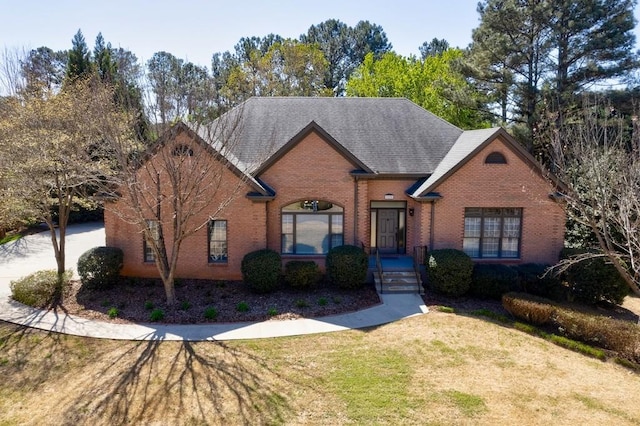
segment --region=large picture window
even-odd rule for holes
[[[210,220],[208,228],[208,243],[209,247],[208,254],[208,259],[209,263],[227,263],[228,259],[227,240],[227,220]]]
[[[463,251],[473,258],[520,258],[520,244],[522,224],[522,208],[465,208]]]
[[[343,208],[326,201],[318,200],[305,200],[282,207],[282,216],[281,250],[283,254],[326,254],[330,249],[344,244]]]
[[[143,239],[144,261],[147,262],[155,262],[156,258],[155,254],[152,247],[149,244],[146,238]],[[159,239],[159,225],[158,221],[154,220],[146,220],[146,224],[151,234],[151,238],[157,243]]]

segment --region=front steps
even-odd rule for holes
[[[413,269],[408,269],[404,270],[392,270],[382,271],[383,279],[381,280],[377,271],[374,272],[374,280],[376,288],[379,293],[413,293],[424,294],[424,290]]]

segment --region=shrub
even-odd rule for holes
[[[361,288],[364,284],[366,280],[368,265],[368,256],[362,248],[351,245],[343,245],[331,249],[328,253],[326,259],[326,266],[327,276],[330,282],[341,288],[348,289],[354,289]]]
[[[486,298],[500,300],[501,296],[510,291],[515,291],[519,290],[518,286],[518,273],[512,268],[508,266],[499,264],[476,264],[473,269],[472,279],[470,289],[472,294],[481,298]]]
[[[249,285],[252,291],[259,293],[266,293],[274,291],[277,288],[281,272],[281,257],[276,251],[269,249],[263,249],[246,254],[243,259],[241,265],[241,269],[244,282]]]
[[[621,304],[624,298],[628,293],[628,287],[613,265],[609,263],[603,258],[593,258],[576,263],[569,268],[565,274],[572,295],[577,300],[593,304],[602,301],[609,302],[615,304]],[[575,249],[563,249],[562,258],[568,258],[574,255],[583,253],[586,251]]]
[[[299,308],[305,308],[310,306],[308,302],[306,300],[302,299],[299,299],[295,301],[295,306]]]
[[[77,263],[77,270],[83,284],[89,288],[102,289],[108,288],[112,286],[116,283],[123,265],[123,253],[121,249],[113,247],[94,247],[81,255]]]
[[[151,312],[149,317],[151,322],[157,322],[163,320],[165,315],[162,309],[155,309],[152,311]]]
[[[267,314],[269,316],[274,316],[278,315],[278,311],[277,308],[272,307],[268,309]]]
[[[325,306],[329,303],[328,302],[327,298],[323,297],[320,297],[317,302],[319,306]]]
[[[218,310],[213,307],[207,307],[204,311],[204,317],[209,320],[216,320],[218,315]]]
[[[236,310],[239,312],[247,312],[251,309],[250,308],[247,302],[241,301],[243,302],[239,302],[236,306]]]
[[[453,249],[441,249],[430,252],[426,259],[426,265],[429,287],[435,291],[450,296],[458,297],[466,294],[469,290],[471,283],[473,268],[473,263],[470,257],[465,253],[459,250]]]
[[[558,301],[567,301],[567,287],[563,286],[561,279],[552,273],[545,273],[549,267],[548,265],[531,263],[516,266],[515,268],[518,273],[521,288],[525,292]]]
[[[507,293],[502,296],[502,305],[509,313],[515,317],[536,325],[542,325],[550,323],[552,316],[556,310],[555,306],[545,299],[524,293]]]
[[[112,307],[108,309],[107,314],[111,319],[115,318],[119,315],[119,311],[118,308],[114,307]]]
[[[13,299],[28,306],[37,307],[44,307],[50,305],[60,298],[62,294],[69,286],[72,273],[70,270],[65,272],[62,278],[61,288],[59,285],[57,271],[53,270],[45,270],[36,272],[17,280],[11,281],[10,286]]]
[[[554,325],[567,337],[606,349],[614,351],[625,358],[640,364],[640,326],[631,322],[619,320],[572,311],[568,309],[559,309],[553,319]]]
[[[146,301],[144,304],[145,311],[146,310],[151,310],[155,307],[154,306],[153,302],[149,301]]]
[[[310,288],[316,285],[320,279],[321,276],[319,266],[313,261],[306,261],[294,260],[286,263],[284,280],[290,287],[305,289]]]

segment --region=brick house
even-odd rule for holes
[[[499,128],[464,131],[439,118],[406,99],[390,98],[328,98],[271,97],[251,98],[224,118],[237,117],[243,124],[236,127],[237,144],[224,151],[225,159],[230,159],[221,176],[221,189],[233,188],[239,196],[232,197],[223,190],[212,195],[212,207],[228,201],[221,210],[214,207],[193,219],[208,224],[186,240],[180,253],[176,276],[188,278],[239,279],[242,256],[253,250],[271,248],[282,254],[283,262],[293,259],[311,259],[323,266],[326,252],[332,247],[344,244],[363,245],[368,251],[391,255],[412,255],[414,247],[464,249],[476,262],[521,263],[555,263],[563,246],[565,217],[562,207],[550,196],[554,191],[535,160],[507,132]],[[124,275],[157,276],[156,268],[138,228],[121,220],[116,211],[125,208],[126,200],[117,200],[105,209],[106,244],[124,249],[125,256]],[[216,144],[203,128],[195,129],[181,122],[159,141],[159,150],[186,149],[192,155],[207,155],[215,162]],[[171,218],[170,206],[162,205],[163,217]]]

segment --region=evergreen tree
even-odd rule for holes
[[[92,70],[91,56],[81,30],[79,29],[72,39],[72,49],[70,50],[67,64],[66,77],[69,80],[74,80],[79,77],[87,76]]]

